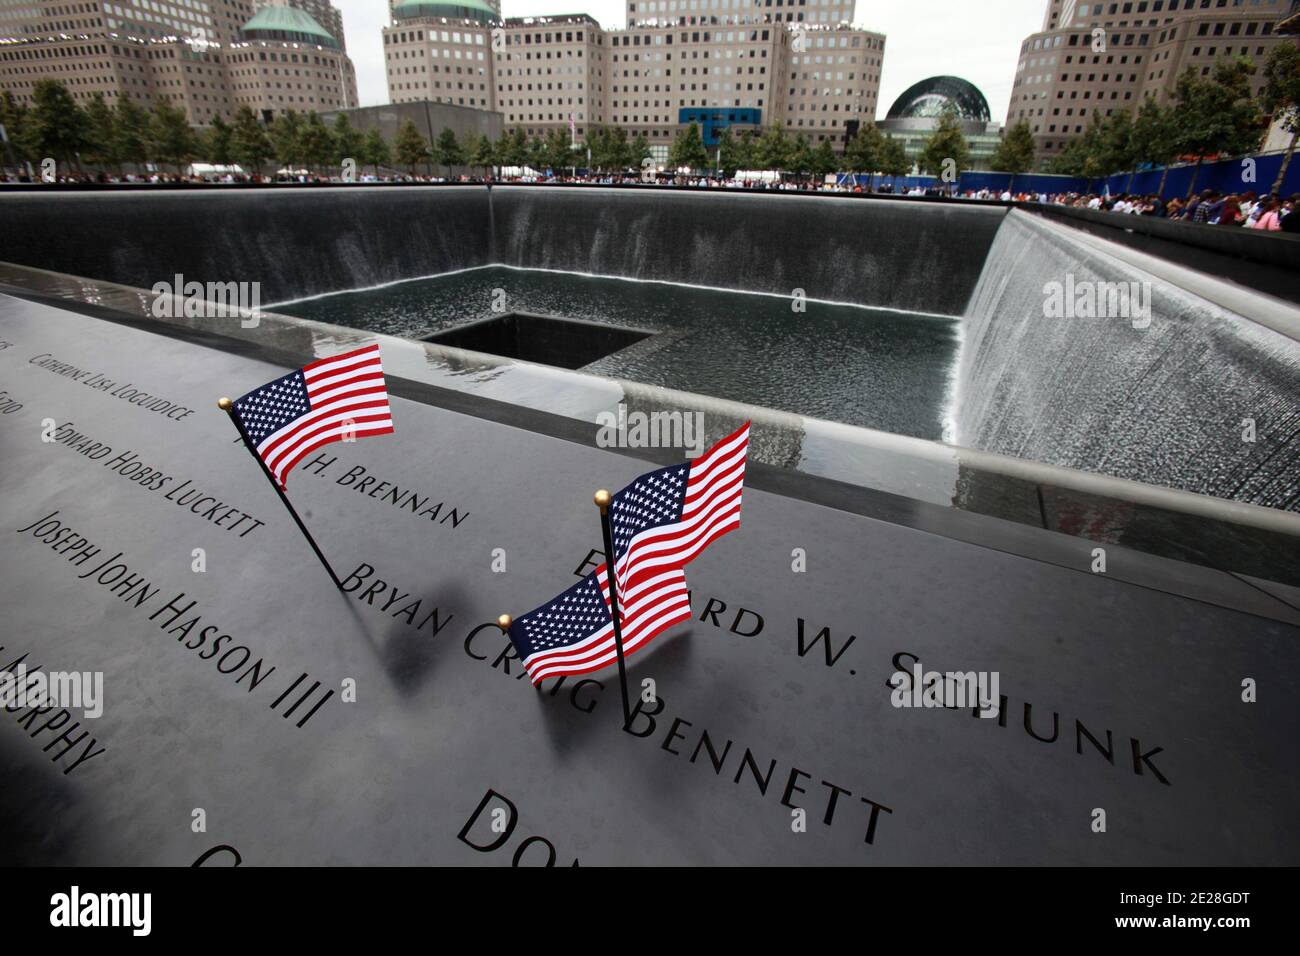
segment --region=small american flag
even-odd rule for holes
[[[549,677],[587,673],[607,666],[617,659],[604,564],[553,600],[513,621],[509,634],[534,686]],[[670,569],[636,593],[619,594],[621,631],[625,657],[646,645],[661,632],[691,617],[685,574],[679,569]]]
[[[614,563],[620,598],[668,568],[680,568],[696,558],[712,541],[739,527],[750,423],[746,423],[693,462],[648,472],[614,495],[609,508],[615,556]]]
[[[749,430],[748,422],[693,462],[667,467],[641,476],[611,499],[610,518],[616,561],[620,622],[625,657],[635,652],[669,627],[690,619],[689,596],[683,568],[717,538],[739,527]],[[606,567],[604,563],[581,582],[548,603],[513,622],[509,633],[534,685],[547,677],[593,672],[616,660]]]
[[[281,487],[285,487],[288,473],[304,456],[324,445],[347,438],[390,433],[394,431],[378,343],[342,354],[319,360],[248,393],[233,403],[233,412],[244,434]]]

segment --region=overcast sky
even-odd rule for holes
[[[1001,123],[1005,118],[1020,44],[1026,36],[1040,28],[1048,0],[857,0],[856,24],[886,34],[887,40],[878,111],[881,119],[894,99],[913,83],[930,75],[955,74],[975,84],[988,99],[993,119]],[[387,103],[381,31],[389,16],[387,0],[333,0],[343,13],[348,50],[357,70],[361,106]],[[528,16],[586,12],[606,27],[623,27],[625,19],[625,0],[503,0],[504,16]]]

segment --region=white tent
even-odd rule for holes
[[[229,174],[243,174],[244,170],[238,165],[216,165],[204,163],[192,163],[186,169],[186,175],[210,176],[214,175],[219,176]]]

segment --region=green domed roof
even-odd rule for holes
[[[453,19],[471,19],[486,23],[498,19],[498,14],[489,6],[481,0],[447,0],[441,3],[434,0],[402,0],[393,9],[394,18],[405,19],[424,17],[437,17]]]
[[[261,8],[242,28],[242,33],[253,38],[279,39],[337,48],[339,44],[336,39],[323,28],[307,13],[294,7],[274,5]]]

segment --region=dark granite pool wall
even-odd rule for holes
[[[0,260],[147,288],[180,272],[187,281],[259,281],[263,304],[494,263],[788,294],[802,288],[807,297],[959,316],[965,310],[1005,208],[829,197],[676,192],[669,190],[521,187],[446,186],[420,188],[349,187],[107,192],[24,192],[0,195]]]
[[[508,265],[566,270],[791,295],[796,288],[811,298],[961,316],[972,294],[993,238],[1006,212],[1005,208],[823,196],[757,195],[724,191],[688,192],[666,190],[497,187],[492,194],[495,259]]]
[[[147,288],[180,274],[189,282],[259,282],[263,305],[488,263],[489,219],[486,191],[480,187],[442,187],[428,190],[348,188],[159,190],[123,192],[23,193],[0,196],[0,260]]]

